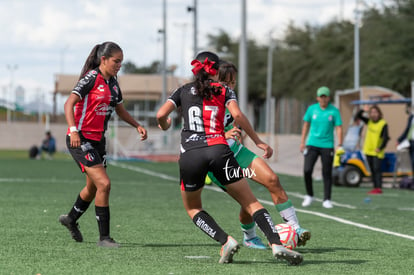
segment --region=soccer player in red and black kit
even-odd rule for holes
[[[217,55],[211,52],[200,52],[192,63],[195,80],[177,89],[158,111],[157,118],[160,128],[166,131],[171,125],[169,114],[175,109],[181,106],[184,125],[181,135],[181,152],[179,161],[181,192],[184,206],[188,214],[195,224],[211,238],[221,243],[222,247],[220,253],[221,257],[219,263],[232,263],[233,255],[240,249],[237,241],[226,233],[202,207],[201,194],[207,172],[211,171],[214,175],[227,189],[227,193],[237,201],[250,214],[257,225],[264,233],[268,240],[275,258],[284,260],[295,265],[301,263],[303,259],[301,254],[283,247],[271,217],[267,211],[257,200],[250,189],[247,181],[243,177],[240,167],[226,141],[224,133],[224,124],[225,108],[227,107],[233,117],[258,147],[264,150],[264,157],[271,157],[273,150],[258,137],[247,119],[238,107],[235,92],[217,82],[218,78],[219,59]]]
[[[73,239],[78,242],[83,242],[83,237],[79,230],[77,221],[89,206],[93,199],[95,199],[95,210],[100,236],[97,246],[106,247],[119,247],[118,243],[113,240],[110,235],[110,221],[109,198],[111,183],[106,171],[105,133],[109,119],[114,111],[123,120],[135,128],[143,141],[147,138],[147,132],[126,110],[123,105],[122,94],[116,77],[123,60],[123,51],[115,42],[106,42],[94,46],[84,65],[78,82],[64,105],[65,115],[68,125],[66,141],[69,151],[81,170],[86,176],[86,186],[82,189],[69,213],[59,217],[59,222],[69,230]]]

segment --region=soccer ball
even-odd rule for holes
[[[292,249],[296,248],[298,240],[298,236],[295,229],[291,226],[285,223],[283,223],[275,225],[275,227],[278,232],[280,239],[280,240],[284,247],[289,248],[287,249]]]

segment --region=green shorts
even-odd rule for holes
[[[258,157],[258,156],[248,149],[242,145],[231,146],[231,152],[232,150],[234,154],[237,161],[242,169],[246,168],[252,163],[254,159]],[[227,188],[221,184],[214,176],[212,172],[208,172],[208,176],[211,180],[214,183],[221,188],[225,190]]]

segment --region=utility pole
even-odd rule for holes
[[[246,0],[241,0],[242,7],[241,10],[241,35],[239,47],[239,70],[238,75],[239,75],[238,79],[239,85],[239,102],[240,108],[243,112],[247,114],[247,58],[247,54],[246,21],[247,21],[246,16]]]
[[[162,70],[162,74],[163,84],[162,88],[161,105],[166,101],[167,89],[167,47],[166,43],[167,39],[167,28],[166,24],[167,18],[166,11],[167,7],[166,0],[163,0],[163,27],[162,31],[163,37],[163,55]]]
[[[360,88],[360,39],[359,35],[360,19],[361,12],[359,8],[359,6],[360,0],[356,0],[355,3],[355,8],[354,13],[355,13],[354,34],[354,89],[357,90]]]
[[[271,31],[269,36],[270,38],[270,42],[268,51],[267,66],[267,77],[266,98],[266,133],[270,134],[271,128],[271,95],[272,87],[273,65],[273,54],[276,44],[275,46],[275,41],[272,37],[272,35],[273,31]]]
[[[197,0],[193,0],[193,6],[188,6],[187,9],[188,12],[193,12],[193,58],[194,56],[194,59],[198,52],[198,46],[197,35],[198,31],[197,16]]]
[[[7,65],[7,68],[10,72],[10,81],[9,92],[6,99],[7,101],[7,123],[11,123],[11,109],[14,103],[15,103],[14,92],[14,72],[18,69],[18,65],[14,64],[15,65]]]

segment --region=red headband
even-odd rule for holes
[[[212,68],[212,66],[216,63],[213,61],[209,61],[207,57],[202,64],[199,60],[194,60],[190,63],[195,67],[192,70],[193,74],[196,75],[197,75],[200,70],[203,69],[210,75],[216,75],[217,71],[216,69]]]

